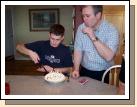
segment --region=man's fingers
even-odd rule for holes
[[[72,76],[75,78],[77,78],[79,76],[75,73],[74,72]]]
[[[74,73],[74,78],[78,78],[79,77],[79,73]]]

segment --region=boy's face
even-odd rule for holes
[[[61,42],[63,41],[64,37],[65,36],[60,36],[62,35],[58,36],[54,35],[56,34],[50,33],[49,37],[50,39],[50,45],[53,47],[58,47]]]

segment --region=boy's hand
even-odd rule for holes
[[[40,67],[36,70],[41,72],[50,72],[53,71],[53,68],[47,65],[44,65],[43,67]],[[44,68],[43,68],[44,67]]]
[[[46,72],[43,67],[39,67],[37,70],[37,71],[42,72]]]
[[[29,55],[32,60],[35,64],[38,63],[39,63],[40,59],[37,53],[31,50],[29,50]]]
[[[42,66],[48,71],[46,72],[49,72],[53,71],[53,68],[47,65]]]

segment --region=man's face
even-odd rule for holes
[[[64,36],[60,36],[62,35],[58,36],[54,35],[56,34],[50,33],[49,38],[50,36],[50,45],[53,47],[58,47],[60,43],[61,43],[64,38]]]
[[[98,12],[95,16],[93,8],[90,6],[86,6],[88,7],[84,7],[82,10],[82,14],[83,20],[86,26],[88,27],[92,27],[92,28],[96,26],[98,22],[100,17]]]

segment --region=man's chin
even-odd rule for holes
[[[84,23],[87,28],[89,25],[90,24]]]
[[[87,27],[91,27],[92,29],[92,25],[91,25],[85,23],[86,28]]]

